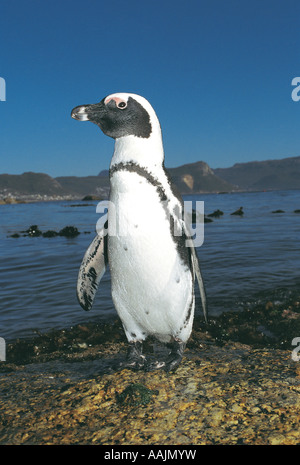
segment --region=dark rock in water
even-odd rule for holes
[[[280,213],[286,213],[282,210],[278,209],[279,210],[272,211],[272,213],[277,213],[275,214]]]
[[[58,234],[60,236],[71,237],[75,237],[80,234],[80,233],[76,227],[72,226],[67,226],[60,230]]]
[[[294,213],[300,213],[300,209],[296,209],[295,211],[294,209]]]
[[[213,217],[218,218],[224,214],[222,211],[218,209],[219,210],[217,210],[212,213],[206,216],[210,217]]]
[[[231,215],[235,215],[242,216],[244,214],[243,209],[243,207],[240,207],[239,209],[232,213],[231,214]]]
[[[34,237],[38,237],[42,235],[42,231],[39,230],[37,225],[32,225],[25,231],[23,231],[29,235],[27,236]]]
[[[57,232],[52,230],[49,230],[47,231],[42,234],[44,238],[45,237],[49,237],[48,238],[52,237],[56,237],[58,234]]]
[[[204,223],[210,223],[214,221],[210,218],[204,217]]]
[[[20,234],[16,233],[13,234],[8,237],[16,238],[19,238],[20,236]]]

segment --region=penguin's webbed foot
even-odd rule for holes
[[[125,361],[120,363],[120,367],[123,368],[128,368],[130,369],[139,370],[144,368],[146,363],[146,359],[144,355],[142,353],[142,342],[138,341],[133,341],[129,343],[129,347],[127,353],[126,359]]]
[[[171,346],[171,350],[168,355],[167,359],[164,361],[157,361],[146,365],[146,369],[147,371],[151,371],[159,369],[163,369],[167,372],[174,370],[180,363],[181,362],[186,345],[187,344],[183,342],[175,339]]]

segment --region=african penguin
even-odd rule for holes
[[[109,170],[110,184],[110,199],[106,225],[97,235],[86,252],[79,271],[77,287],[77,296],[82,307],[86,310],[91,309],[97,288],[108,264],[110,268],[112,299],[123,326],[129,345],[126,367],[150,369],[163,368],[167,371],[172,370],[180,363],[186,343],[191,333],[195,306],[194,282],[197,277],[205,319],[207,319],[205,291],[196,252],[191,239],[188,228],[183,219],[183,202],[164,167],[164,155],[160,123],[150,103],[140,95],[125,93],[115,93],[106,97],[98,103],[78,106],[72,110],[71,117],[81,121],[90,121],[99,126],[103,133],[115,139],[115,147]],[[171,349],[167,360],[149,364],[142,352],[142,342],[150,335],[156,337],[160,342],[170,343]]]

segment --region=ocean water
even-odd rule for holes
[[[59,201],[9,205],[0,205],[0,337],[10,340],[21,337],[32,336],[36,332],[67,328],[79,323],[108,320],[117,316],[111,300],[109,271],[102,279],[93,309],[85,313],[78,304],[76,296],[76,283],[78,271],[84,253],[94,236],[99,215],[96,211],[97,202],[89,202],[89,206],[73,206],[85,203],[74,201]],[[199,196],[185,196],[184,200],[203,201],[206,216],[219,208],[225,214],[205,225],[203,246],[196,248],[206,286],[209,312],[212,317],[231,310],[238,311],[262,301],[284,299],[300,290],[300,214],[293,211],[300,208],[300,190],[268,192],[221,194],[207,194]],[[26,230],[35,223],[42,231],[59,230],[68,225],[76,226],[81,234],[74,238],[58,237],[49,238],[39,237],[27,237],[11,238],[11,234]],[[244,211],[243,217],[230,215],[241,206]],[[279,208],[284,213],[271,213]],[[201,313],[201,306],[196,312]]]

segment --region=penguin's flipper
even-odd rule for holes
[[[184,229],[187,239],[191,255],[192,264],[193,270],[196,276],[199,288],[202,305],[203,312],[205,321],[207,324],[208,320],[208,317],[206,299],[206,295],[205,288],[201,271],[197,254],[191,234],[188,227],[187,226],[185,222],[184,225]]]
[[[83,259],[79,270],[77,284],[77,298],[82,308],[87,311],[91,309],[94,301],[98,286],[105,272],[108,261],[107,250],[107,220],[103,228],[99,231],[94,239],[91,243],[86,252]]]

